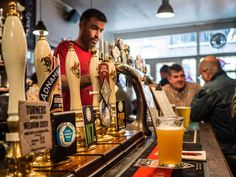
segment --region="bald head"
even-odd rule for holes
[[[220,62],[215,56],[209,56],[202,58],[200,61],[199,68],[199,72],[202,76],[202,77],[205,82],[209,82],[216,73],[222,70]]]

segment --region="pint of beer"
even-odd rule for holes
[[[172,168],[170,167],[179,167],[182,160],[182,150],[183,140],[184,128],[182,124],[183,124],[183,118],[181,117],[159,117],[157,120],[156,130],[157,134],[158,150],[158,155],[159,165]]]
[[[176,107],[176,112],[178,115],[179,116],[184,118],[184,126],[187,130],[189,127],[190,117],[191,107]]]

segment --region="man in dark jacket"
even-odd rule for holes
[[[212,56],[208,56],[201,61],[199,65],[199,72],[205,82],[205,85],[201,89],[195,96],[191,104],[191,121],[200,121],[211,122],[214,132],[223,152],[226,156],[231,155],[236,155],[236,119],[231,117],[230,113],[230,109],[234,92],[236,85],[236,80],[229,78],[226,74],[222,69],[219,61],[216,57]]]

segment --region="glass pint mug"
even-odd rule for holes
[[[187,130],[189,127],[190,117],[191,107],[176,107],[176,112],[178,115],[179,116],[184,118],[184,126]]]
[[[183,118],[181,117],[168,117],[164,116],[166,117],[157,117],[156,128],[157,135],[158,149],[159,166],[172,167],[176,167],[180,166],[182,159],[182,155],[183,135],[184,135]]]

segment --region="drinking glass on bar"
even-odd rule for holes
[[[184,128],[187,130],[189,127],[190,117],[191,107],[176,107],[175,109],[177,114],[179,114],[177,115],[184,118]]]
[[[183,118],[181,117],[168,116],[170,117],[163,116],[165,117],[158,117],[156,123],[157,140],[158,144],[158,153],[159,165],[162,166],[172,168],[181,166],[182,156],[183,134],[184,136]]]

